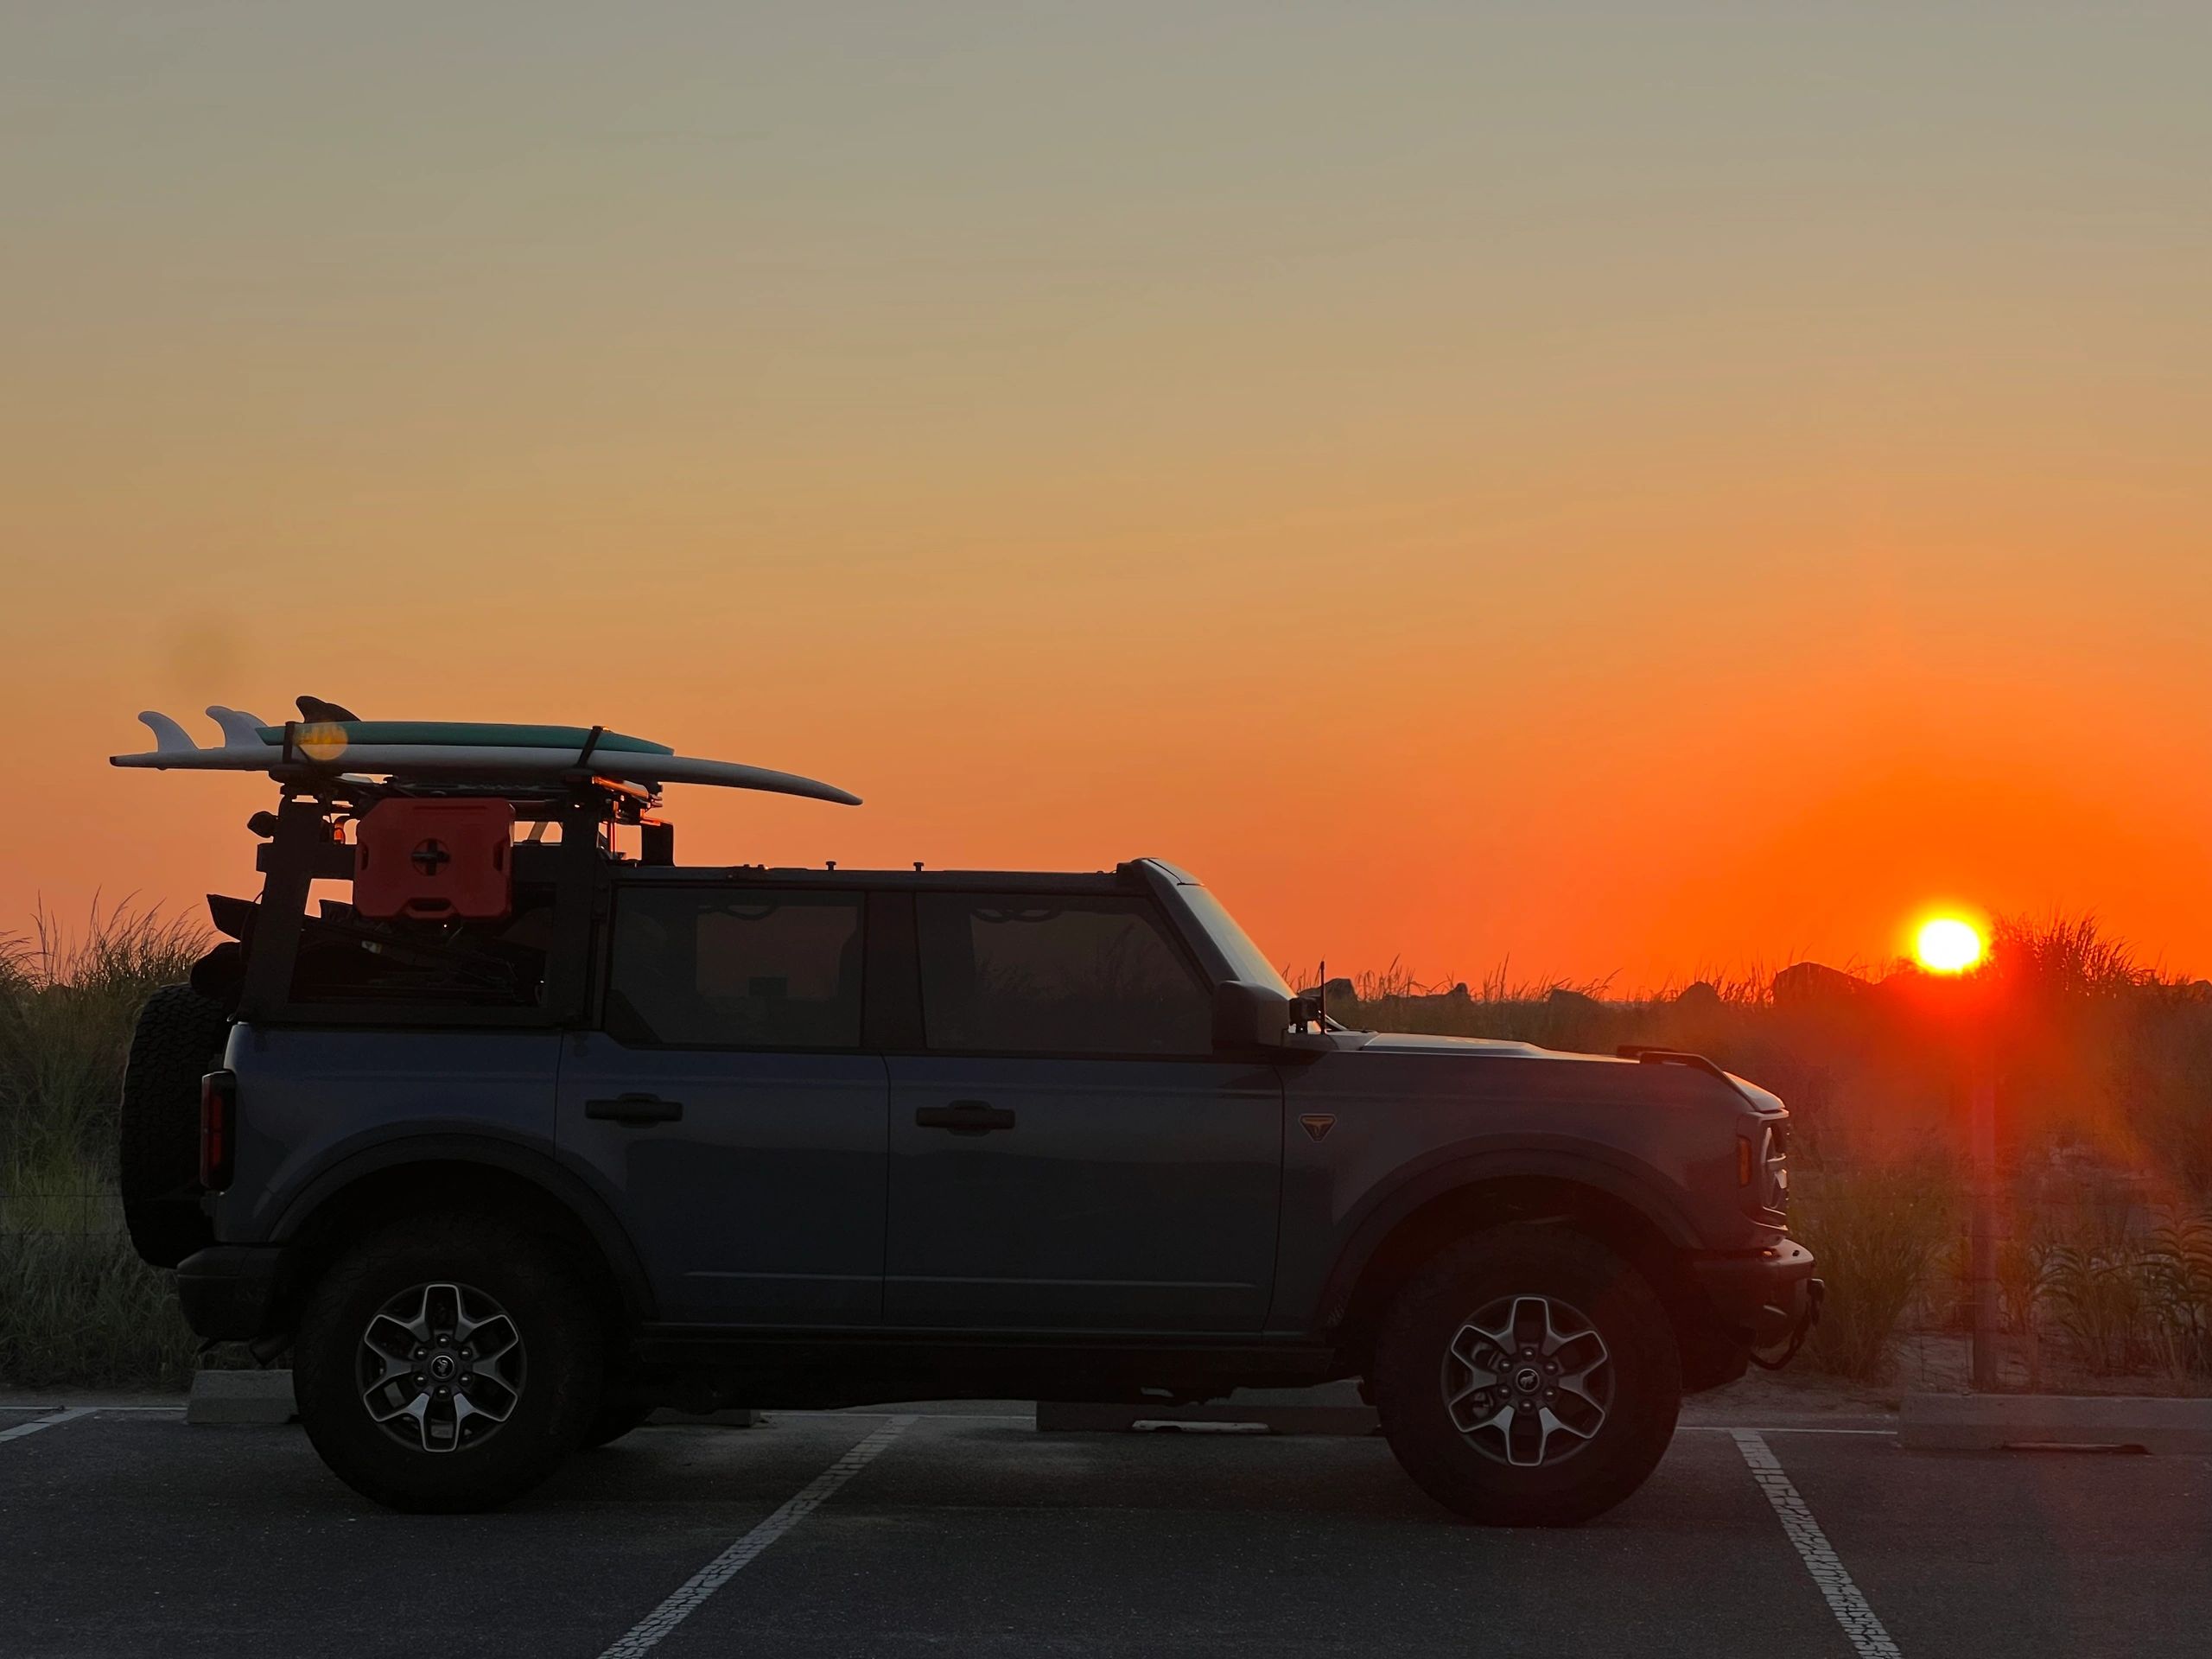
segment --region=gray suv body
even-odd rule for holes
[[[1754,1349],[1801,1332],[1818,1301],[1810,1255],[1787,1235],[1786,1111],[1776,1097],[1693,1054],[1570,1055],[1520,1044],[1344,1030],[1293,994],[1217,900],[1187,874],[1149,858],[1086,874],[677,867],[664,836],[641,859],[613,854],[605,799],[583,790],[537,808],[563,838],[515,844],[513,914],[494,931],[375,922],[310,890],[344,874],[348,801],[296,790],[263,823],[261,899],[216,901],[226,932],[190,993],[220,1049],[204,1090],[201,1183],[176,1250],[184,1312],[200,1335],[293,1351],[304,1421],[327,1460],[359,1491],[404,1508],[481,1508],[524,1490],[570,1449],[614,1437],[660,1402],[803,1408],[937,1396],[1179,1402],[1360,1376],[1408,1471],[1441,1501],[1480,1521],[1576,1522],[1633,1491],[1666,1446],[1680,1395],[1739,1376]]]

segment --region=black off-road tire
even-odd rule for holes
[[[581,1276],[559,1249],[511,1219],[493,1214],[442,1212],[399,1219],[349,1249],[319,1281],[308,1301],[293,1347],[298,1414],[312,1443],[331,1471],[357,1491],[391,1509],[418,1513],[475,1512],[498,1508],[538,1484],[581,1445],[598,1411],[606,1366],[601,1319]],[[363,1337],[381,1312],[416,1287],[460,1285],[497,1305],[518,1332],[527,1363],[509,1416],[479,1441],[438,1452],[408,1445],[373,1418],[363,1397]]]
[[[139,1015],[126,1065],[118,1107],[118,1184],[126,1229],[138,1255],[155,1267],[171,1268],[213,1241],[212,1224],[201,1211],[199,1161],[200,1084],[204,1074],[220,1066],[230,1020],[223,1007],[185,986],[170,986],[156,991]]]
[[[1402,1467],[1433,1498],[1476,1523],[1505,1526],[1573,1526],[1599,1516],[1632,1494],[1652,1472],[1671,1441],[1681,1396],[1681,1361],[1672,1323],[1648,1281],[1631,1265],[1602,1244],[1563,1225],[1509,1226],[1462,1241],[1433,1257],[1399,1294],[1379,1335],[1371,1381],[1382,1427]],[[1502,1430],[1469,1436],[1452,1419],[1446,1380],[1453,1342],[1477,1316],[1517,1298],[1551,1298],[1563,1325],[1578,1316],[1601,1339],[1612,1374],[1602,1379],[1608,1402],[1594,1433],[1584,1442],[1557,1437],[1568,1450],[1533,1467],[1511,1465]]]

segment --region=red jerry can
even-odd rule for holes
[[[361,916],[376,918],[494,921],[508,917],[512,905],[512,853],[514,810],[505,800],[389,798],[376,804],[359,822],[355,842],[353,903]]]

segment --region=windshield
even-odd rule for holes
[[[1236,978],[1273,988],[1287,997],[1294,994],[1281,976],[1229,912],[1206,889],[1193,883],[1181,887],[1181,894],[1201,925],[1227,957]]]

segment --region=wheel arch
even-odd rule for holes
[[[1341,1253],[1325,1284],[1319,1310],[1320,1324],[1363,1375],[1382,1316],[1396,1294],[1425,1262],[1457,1239],[1515,1222],[1567,1226],[1608,1246],[1644,1275],[1666,1307],[1688,1358],[1693,1342],[1703,1334],[1700,1293],[1686,1258],[1696,1238],[1664,1197],[1630,1173],[1571,1156],[1469,1159],[1410,1179],[1371,1211]]]
[[[441,1135],[389,1141],[353,1154],[319,1173],[286,1205],[271,1235],[284,1246],[289,1266],[279,1296],[283,1321],[288,1327],[308,1287],[347,1240],[399,1216],[435,1210],[485,1209],[522,1217],[536,1230],[567,1247],[585,1270],[606,1315],[623,1327],[653,1318],[654,1300],[642,1260],[622,1224],[599,1195],[545,1154],[507,1141],[465,1135]]]

